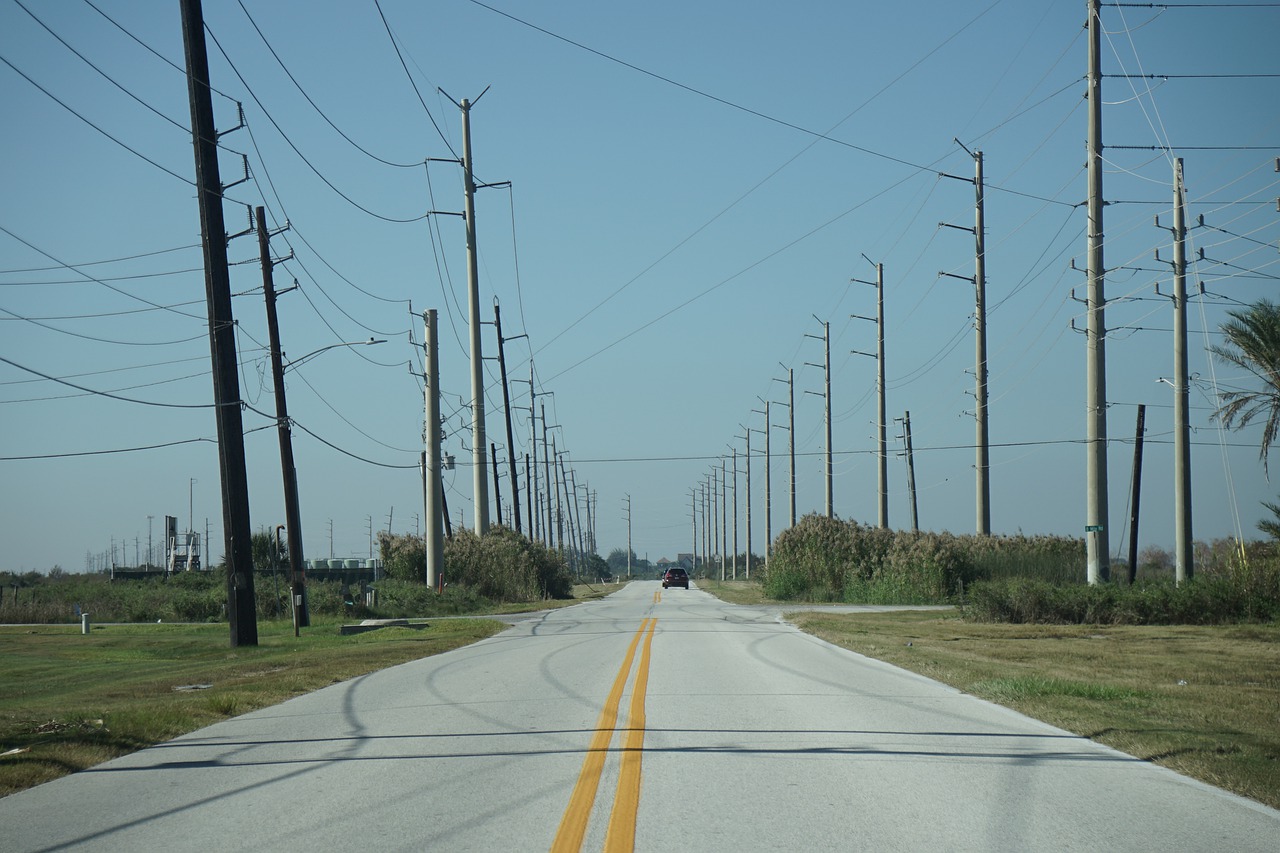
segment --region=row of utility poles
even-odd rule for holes
[[[1108,515],[1105,338],[1105,293],[1100,44],[1100,0],[1086,0],[1088,17],[1087,239],[1086,418],[1086,557],[1088,582],[1096,583],[1110,578]],[[1183,164],[1180,158],[1174,164],[1173,260],[1174,349],[1175,485],[1175,575],[1179,584],[1192,577],[1191,483],[1186,325],[1186,226]],[[986,306],[984,162],[982,151],[971,151],[956,140],[976,164],[974,177],[942,176],[973,183],[975,191],[975,218],[973,228],[940,222],[940,226],[970,232],[974,235],[975,267],[973,277],[944,272],[938,275],[969,281],[974,287],[975,376],[975,530],[980,535],[991,535]],[[696,562],[700,543],[702,555],[720,554],[721,575],[725,575],[724,463],[721,459],[718,477],[716,466],[691,495]],[[850,280],[877,287],[877,317],[855,315],[850,318],[877,322],[878,344],[876,352],[850,351],[877,359],[878,526],[888,528],[884,323],[884,266],[876,263],[876,281]],[[825,370],[825,512],[833,517],[830,346],[829,324],[816,317],[823,327],[823,335],[805,335],[824,341],[824,364],[805,363]],[[791,524],[795,525],[794,374],[786,365],[788,392],[788,416]],[[909,411],[902,420],[913,531],[919,529]],[[771,401],[763,401],[766,426],[766,554],[772,549],[770,466]],[[1135,472],[1134,529],[1135,539],[1142,425],[1140,414]],[[700,518],[704,536],[697,536]],[[748,522],[748,555],[751,536]]]
[[[245,457],[227,248],[232,238],[257,233],[265,298],[284,491],[288,554],[291,568],[295,631],[308,625],[299,492],[284,382],[284,371],[327,349],[382,341],[333,344],[286,364],[281,343],[272,269],[284,259],[272,257],[269,239],[287,228],[267,229],[264,207],[257,207],[248,230],[232,235],[227,234],[222,206],[226,186],[221,182],[217,145],[222,134],[215,128],[201,1],[180,0],[192,122],[197,194],[201,222],[215,410],[217,425],[231,646],[258,644]],[[531,442],[534,458],[526,457],[526,494],[531,527],[545,543],[565,551],[565,532],[568,527],[571,561],[596,550],[593,517],[596,495],[586,488],[587,524],[582,523],[577,480],[552,442],[548,451],[545,405],[542,418],[546,494],[538,489],[536,432]],[[466,237],[471,363],[472,458],[475,531],[482,536],[489,528],[484,392],[474,195],[477,187],[472,166],[469,100],[460,101],[463,134],[464,210]],[[425,402],[422,464],[426,550],[425,580],[435,587],[443,562],[443,538],[450,524],[441,479],[441,437],[438,328],[435,310],[422,314],[425,331]],[[515,528],[521,530],[520,500],[504,348],[500,311],[495,301],[498,356],[506,410],[509,479]],[[536,389],[530,364],[530,420],[533,429]],[[489,446],[494,455],[495,498],[498,494],[496,446]]]

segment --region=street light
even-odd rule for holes
[[[374,339],[372,337],[366,341],[337,343],[322,347],[292,361],[283,364],[282,369],[284,371],[295,368],[304,362],[323,352],[333,349],[345,347],[363,346],[381,344],[387,341],[383,339]],[[284,355],[283,350],[281,355]]]

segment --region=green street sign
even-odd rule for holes
[[[1087,533],[1088,532],[1101,532],[1105,529],[1103,525],[1087,525],[1085,529]]]

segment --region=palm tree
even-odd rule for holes
[[[1221,392],[1222,404],[1214,414],[1229,430],[1243,428],[1256,418],[1265,418],[1259,454],[1266,473],[1268,451],[1280,433],[1280,305],[1264,298],[1244,310],[1227,312],[1231,319],[1220,327],[1227,339],[1226,345],[1210,347],[1211,351],[1220,358],[1245,370],[1261,380],[1262,389],[1254,391],[1232,390]]]
[[[1262,505],[1270,511],[1275,518],[1269,519],[1262,519],[1257,522],[1257,528],[1262,532],[1266,534],[1276,541],[1280,543],[1280,504],[1263,501]]]

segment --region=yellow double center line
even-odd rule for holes
[[[552,853],[576,853],[580,850],[594,804],[609,746],[617,727],[618,710],[640,640],[644,640],[629,711],[629,719],[624,740],[618,783],[605,840],[605,850],[611,853],[633,850],[641,780],[641,765],[645,726],[645,698],[650,662],[650,651],[657,618],[646,618],[630,643],[624,660],[611,689],[599,719],[580,773],[551,849]]]

